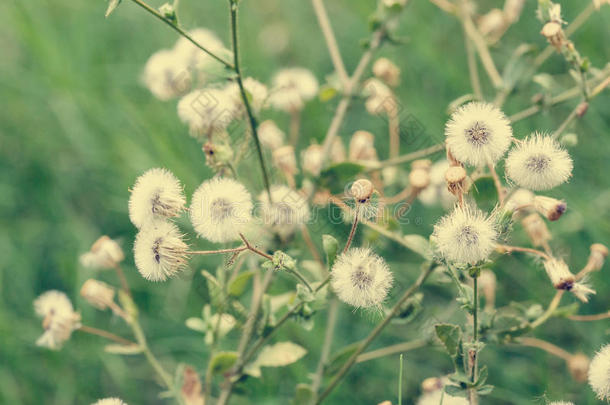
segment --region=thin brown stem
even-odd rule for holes
[[[82,325],[76,330],[94,335],[100,336],[118,343],[123,345],[134,346],[138,344],[134,342],[107,331],[100,329],[83,325]]]
[[[273,258],[272,256],[262,251],[250,244],[250,242],[246,239],[244,235],[240,233],[240,237],[246,246],[247,249],[269,260],[272,260]]]
[[[505,190],[502,184],[493,164],[489,163],[488,166],[489,170],[494,182],[495,187],[497,191],[498,199],[500,207],[504,206],[505,198]]]
[[[569,361],[573,356],[572,354],[557,346],[549,342],[539,339],[531,337],[521,337],[518,341],[521,345],[538,348],[543,350],[549,353],[566,361]]]
[[[367,352],[362,354],[357,357],[356,363],[364,362],[380,358],[399,353],[402,353],[420,348],[427,346],[429,344],[425,339],[420,339],[397,344],[389,346],[379,349]]]
[[[568,316],[568,319],[575,321],[593,321],[602,320],[610,318],[610,311],[607,312],[598,314],[588,315],[572,315]]]
[[[534,329],[547,321],[553,314],[559,305],[562,297],[565,291],[566,290],[557,291],[555,295],[551,301],[546,311],[537,319],[530,324],[531,328]]]
[[[354,209],[353,215],[354,215],[352,224],[348,238],[344,247],[343,252],[344,254],[349,248],[353,240],[357,227],[359,221],[360,205],[358,202],[355,211]]]
[[[241,247],[222,249],[216,250],[194,251],[189,251],[188,254],[191,255],[208,255],[215,254],[234,253],[241,252],[245,250],[249,250],[249,246],[239,246]]]
[[[346,86],[349,80],[349,77],[342,59],[336,39],[333,31],[325,8],[322,0],[312,0],[312,4],[323,34],[332,62],[341,82],[343,86]]]
[[[301,111],[297,109],[293,109],[290,113],[290,144],[296,148],[298,142],[300,130],[301,116]]]
[[[127,279],[126,278],[121,266],[117,263],[115,263],[114,268],[120,281],[123,291],[129,295],[130,296],[132,296]]]
[[[551,258],[547,253],[531,248],[515,246],[503,245],[497,245],[496,250],[502,253],[522,252],[527,253],[538,255],[546,260],[550,260]]]
[[[397,157],[400,153],[400,118],[398,113],[399,109],[391,109],[388,112],[389,141],[389,159]]]
[[[365,166],[367,172],[378,170],[387,167],[399,165],[411,161],[422,158],[424,157],[443,150],[445,147],[445,143],[435,145],[431,146],[418,151],[413,152],[400,156],[383,161],[378,162],[362,161],[356,162]]]

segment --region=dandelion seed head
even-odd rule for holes
[[[85,300],[97,309],[104,310],[108,308],[112,305],[114,301],[115,289],[111,286],[101,281],[93,279],[87,279],[81,288],[80,293]]]
[[[297,192],[286,186],[279,185],[271,186],[271,194],[272,204],[269,203],[269,199],[266,191],[258,195],[261,202],[261,212],[263,224],[271,227],[272,230],[285,239],[294,233],[297,227],[307,222],[310,216],[310,211],[308,206],[307,199]]]
[[[190,134],[194,137],[198,138],[222,132],[226,130],[228,126],[236,117],[241,104],[237,104],[233,94],[225,88],[208,87],[207,88],[195,90],[182,97],[178,103],[177,109],[178,115],[181,121],[188,125]]]
[[[134,245],[134,257],[136,266],[143,277],[148,280],[153,281],[163,281],[175,275],[185,267],[187,260],[188,248],[187,244],[183,241],[183,236],[175,225],[169,222],[161,220],[156,220],[142,228],[136,237]]]
[[[271,120],[266,120],[259,125],[258,129],[258,133],[261,144],[266,147],[272,150],[276,149],[280,147],[284,144],[285,135],[283,131]]]
[[[269,93],[267,86],[253,78],[248,77],[243,80],[243,85],[248,97],[251,107],[257,112],[263,109],[266,105]],[[236,109],[245,114],[245,109],[238,83],[231,83],[226,88],[226,90],[233,100],[236,106]]]
[[[438,252],[445,260],[455,263],[475,264],[488,258],[495,248],[498,235],[493,216],[487,216],[477,209],[466,206],[456,206],[452,212],[445,216],[435,225],[433,235]]]
[[[593,358],[590,364],[588,375],[589,384],[593,390],[597,394],[597,398],[601,400],[606,400],[610,399],[610,344],[609,344],[602,347]]]
[[[301,110],[306,102],[314,98],[317,94],[319,87],[318,81],[311,71],[303,68],[296,67],[283,69],[276,73],[273,79],[273,90],[270,96],[270,103],[276,108],[283,111],[294,111]]]
[[[506,116],[498,109],[491,104],[476,102],[472,102],[461,107],[453,113],[445,128],[446,144],[452,155],[461,162],[474,166],[483,166],[489,163],[494,164],[504,155],[512,141],[512,129]]]
[[[506,175],[519,186],[532,190],[547,190],[557,186],[565,182],[571,177],[573,166],[572,160],[567,152],[554,140],[550,137],[535,133],[519,144],[514,147],[510,152],[506,160]]]
[[[101,399],[91,405],[128,405],[120,399],[115,397],[113,398],[109,398]]]
[[[158,168],[154,168],[149,170],[139,177],[132,189],[129,201],[129,214],[131,222],[137,227],[141,228],[146,224],[155,219],[160,218],[177,217],[184,208],[186,201],[183,192],[182,186],[177,178],[169,170]]]
[[[39,296],[34,302],[34,309],[37,315],[43,319],[44,334],[35,342],[39,346],[46,347],[53,350],[57,350],[61,348],[65,341],[69,339],[73,331],[80,327],[80,322],[81,318],[79,313],[75,312],[71,302],[65,293],[55,290],[50,290]]]
[[[340,255],[333,266],[331,273],[331,286],[339,298],[344,302],[357,308],[379,308],[385,299],[393,281],[393,276],[384,260],[367,248],[354,248]]]
[[[192,76],[189,68],[188,61],[184,58],[179,57],[174,50],[164,49],[153,54],[146,63],[142,76],[142,80],[145,85],[156,98],[162,101],[166,101],[178,97],[190,88],[192,81]]]
[[[303,151],[301,158],[301,165],[304,171],[313,175],[314,176],[319,176],[323,165],[323,149],[322,145],[313,144]]]
[[[186,61],[187,65],[202,72],[204,77],[206,76],[204,71],[216,66],[220,66],[220,62],[216,60],[196,46],[190,41],[184,37],[180,37],[176,43],[173,49],[175,57]],[[187,33],[198,43],[215,54],[226,57],[230,52],[223,44],[221,40],[212,31],[202,28],[195,28]]]
[[[97,240],[92,246],[89,252],[87,252],[80,256],[80,261],[83,266],[97,269],[112,268],[117,264],[124,260],[124,253],[120,246],[116,241],[109,238],[108,236],[104,235]]]
[[[190,218],[195,230],[199,236],[218,243],[227,242],[239,239],[239,235],[250,222],[252,218],[251,214],[253,207],[251,195],[242,184],[232,179],[217,177],[202,183],[193,195],[190,211]]]

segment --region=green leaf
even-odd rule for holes
[[[343,192],[345,185],[354,179],[354,177],[365,170],[365,166],[351,162],[342,162],[340,163],[334,164],[323,170],[319,178],[319,183],[322,187],[327,188],[334,194]]]
[[[246,271],[238,275],[229,283],[228,287],[228,291],[229,295],[236,297],[240,297],[244,293],[248,283],[254,274],[254,271]]]
[[[308,302],[312,302],[315,298],[313,293],[304,285],[299,283],[298,285],[297,283],[297,298],[302,301],[308,303]]]
[[[323,85],[320,89],[318,96],[321,102],[325,102],[329,101],[335,97],[337,95],[338,91],[334,87],[327,85]]]
[[[445,385],[444,388],[445,392],[449,395],[455,397],[467,397],[467,391],[466,389],[459,386],[451,385]]]
[[[333,266],[337,256],[339,248],[337,239],[332,236],[325,233],[322,237],[323,244],[323,248],[326,254],[327,261],[329,269]]]
[[[437,336],[444,346],[449,355],[453,358],[457,357],[462,336],[461,330],[459,326],[450,324],[435,324],[435,329]]]
[[[105,352],[114,354],[131,355],[142,353],[143,351],[141,346],[136,344],[127,345],[117,344],[111,344],[104,347]]]
[[[314,393],[311,386],[306,384],[300,384],[296,385],[296,391],[294,399],[291,401],[291,405],[311,405],[315,394]]]
[[[218,352],[213,358],[210,362],[209,368],[209,372],[213,374],[222,374],[228,372],[233,366],[237,360],[238,356],[236,352]]]
[[[119,5],[121,2],[121,0],[110,0],[107,9],[105,13],[105,17],[107,18]]]
[[[201,273],[207,279],[207,284],[211,299],[212,303],[215,307],[219,306],[223,301],[224,294],[221,286],[217,279],[211,274],[205,270],[202,270]]]
[[[490,394],[493,391],[494,387],[493,385],[484,385],[477,389],[477,391],[478,395],[483,396]]]
[[[341,349],[336,355],[331,358],[326,367],[324,371],[324,375],[332,375],[339,371],[345,362],[355,353],[361,343],[356,342]]]
[[[481,177],[475,181],[471,190],[471,194],[475,200],[479,208],[484,211],[492,211],[495,206],[497,202],[497,193],[494,181],[492,177]]]

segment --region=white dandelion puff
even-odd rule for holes
[[[437,405],[441,404],[441,400],[443,405],[469,405],[469,401],[463,397],[452,396],[443,391],[443,388],[430,392],[424,393],[418,400],[416,404],[419,405]]]
[[[221,67],[221,63],[194,45],[191,41],[184,37],[180,37],[174,46],[173,50],[175,57],[181,60],[185,60],[188,66],[198,70],[200,75],[199,79],[201,84],[208,80],[209,76],[205,71],[215,67]],[[212,31],[202,28],[196,28],[188,32],[189,36],[214,54],[226,57],[231,53],[223,44],[221,40]]]
[[[93,279],[87,279],[81,288],[80,293],[83,298],[91,305],[98,309],[103,310],[114,306],[115,289],[111,286],[101,281]]]
[[[393,281],[393,276],[384,260],[367,248],[354,248],[340,255],[333,266],[331,273],[331,287],[342,301],[357,308],[380,307],[385,299]]]
[[[270,120],[266,120],[259,125],[258,129],[258,133],[261,144],[269,149],[274,150],[280,147],[284,144],[285,134],[274,122]]]
[[[533,208],[534,200],[536,196],[531,191],[526,189],[520,188],[515,191],[511,194],[509,198],[506,202],[505,207],[507,210],[512,212],[528,208]]]
[[[120,399],[115,397],[113,398],[109,398],[101,399],[91,405],[128,405]]]
[[[313,175],[314,176],[319,176],[323,165],[323,149],[322,145],[312,144],[302,152],[301,159],[301,165],[304,171]]]
[[[166,101],[179,96],[185,92],[191,87],[192,81],[192,76],[186,59],[179,57],[174,50],[163,49],[153,54],[146,63],[142,76],[142,80],[146,86],[155,97],[162,101]]]
[[[303,68],[296,67],[294,68],[288,68],[278,71],[273,79],[273,90],[270,96],[270,103],[276,108],[283,111],[294,111],[301,110],[306,102],[314,98],[318,91],[319,86],[318,81],[311,71]]]
[[[294,233],[297,227],[307,222],[310,216],[310,212],[306,198],[297,192],[286,186],[279,185],[271,186],[271,194],[272,204],[269,203],[269,198],[267,192],[263,192],[258,196],[261,203],[261,213],[263,224],[268,226],[281,237],[285,239]]]
[[[610,399],[610,343],[601,348],[593,358],[590,364],[588,374],[588,378],[590,386],[597,395],[597,398],[601,400],[606,400]]]
[[[202,237],[214,242],[227,242],[240,239],[238,234],[242,233],[252,218],[251,214],[253,207],[251,196],[244,186],[233,179],[215,178],[201,184],[194,194],[190,208],[190,218],[196,232]]]
[[[195,90],[182,97],[178,103],[177,109],[178,115],[181,121],[188,125],[191,136],[198,137],[212,135],[226,130],[228,126],[236,117],[239,105],[236,102],[235,98],[225,89],[214,88],[213,87]]]
[[[64,342],[69,339],[73,331],[79,328],[81,318],[79,313],[75,312],[71,302],[65,293],[55,290],[50,290],[39,296],[34,302],[34,309],[37,315],[43,319],[43,327],[45,331],[41,337],[37,340],[36,344],[51,349],[56,350],[60,349]]]
[[[134,245],[134,257],[136,266],[142,276],[146,279],[152,281],[163,281],[181,271],[186,266],[188,251],[188,246],[183,240],[183,236],[174,224],[161,220],[157,220],[142,228],[136,237]]]
[[[512,141],[512,129],[506,116],[497,108],[490,104],[477,102],[472,102],[457,109],[451,116],[445,127],[446,143],[452,155],[461,162],[474,166],[482,166],[495,163],[502,157],[509,147]]]
[[[114,240],[105,235],[94,242],[90,249],[90,251],[85,253],[80,256],[80,262],[83,266],[96,269],[100,269],[113,268],[119,263],[124,260],[124,254],[119,244]]]
[[[572,160],[567,152],[554,140],[550,137],[535,133],[522,142],[515,146],[510,152],[506,160],[506,173],[509,178],[521,187],[533,190],[547,190],[557,186],[565,182],[571,177],[573,166]]]
[[[447,261],[457,263],[475,264],[488,258],[496,246],[498,234],[493,216],[488,216],[479,210],[466,205],[462,207],[458,206],[449,214],[443,217],[434,227],[433,237],[439,254]]]
[[[544,262],[544,267],[547,274],[554,287],[559,290],[564,290],[569,291],[582,302],[587,302],[589,294],[595,294],[596,292],[583,282],[577,282],[575,277],[571,272],[567,264],[562,260],[552,258]]]
[[[182,186],[177,178],[169,170],[158,168],[154,168],[149,170],[139,177],[132,189],[129,201],[129,214],[131,222],[137,227],[141,228],[153,219],[165,217],[166,218],[179,216],[184,209],[186,202],[183,192]]]
[[[265,107],[268,100],[268,96],[269,94],[267,86],[253,78],[248,77],[243,80],[243,85],[248,97],[251,107],[257,112],[261,110]],[[226,90],[233,99],[238,109],[244,114],[245,110],[238,83],[232,83],[227,86]]]

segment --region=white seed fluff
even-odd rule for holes
[[[104,269],[113,267],[124,259],[124,254],[119,244],[114,240],[105,235],[97,240],[92,246],[89,252],[87,252],[81,255],[79,261],[85,267],[96,269]]]
[[[318,81],[311,71],[303,68],[296,67],[281,70],[274,75],[273,82],[273,89],[270,98],[271,104],[277,109],[285,111],[290,111],[301,110],[306,102],[315,97],[318,91],[319,86]]]
[[[202,89],[195,90],[182,97],[178,103],[177,109],[178,115],[181,121],[189,126],[189,132],[194,137],[200,137],[210,135],[224,131],[232,121],[236,118],[238,105],[231,92],[224,89],[210,87]]]
[[[610,399],[610,343],[601,348],[593,358],[589,366],[588,379],[590,386],[597,395],[598,399],[603,400]]]
[[[189,66],[186,59],[180,56],[173,50],[163,49],[153,54],[146,63],[142,77],[144,83],[154,96],[160,100],[165,101],[177,97],[189,89],[192,83],[192,77]]]
[[[148,223],[157,218],[166,218],[179,216],[181,211],[184,210],[186,202],[183,192],[182,186],[179,181],[168,169],[154,168],[149,170],[139,177],[132,189],[129,201],[129,214],[131,222],[138,228],[141,228]]]
[[[219,62],[197,47],[190,41],[184,37],[180,37],[173,48],[174,53],[178,59],[186,60],[188,65],[201,71],[206,76],[204,71],[210,67],[221,66]],[[222,42],[212,31],[202,28],[196,28],[187,33],[197,42],[215,54],[223,56],[230,52],[224,46]]]
[[[482,166],[495,163],[502,157],[509,147],[512,141],[512,129],[506,116],[498,109],[491,104],[476,102],[472,102],[457,109],[451,116],[445,127],[446,143],[452,155],[461,162],[474,166]]]
[[[547,190],[557,186],[565,182],[571,177],[573,166],[572,160],[567,152],[554,140],[550,137],[535,133],[522,142],[515,146],[510,152],[506,160],[506,175],[517,184],[522,187],[533,190]]]
[[[573,402],[563,401],[554,401],[547,404],[550,405],[574,405],[574,403]]]
[[[214,178],[201,184],[194,194],[190,208],[190,218],[196,232],[201,236],[213,242],[227,242],[240,239],[238,234],[242,233],[252,218],[251,214],[253,206],[251,195],[242,184],[232,179]]]
[[[256,111],[259,111],[265,107],[268,100],[268,96],[269,94],[267,86],[253,78],[248,77],[243,80],[243,85],[248,96],[251,107]],[[245,110],[238,83],[232,83],[227,86],[226,90],[233,99],[237,107],[241,112],[245,112]]]
[[[544,267],[547,274],[553,285],[556,289],[570,291],[577,298],[583,302],[587,302],[589,294],[595,294],[596,292],[583,282],[577,282],[575,277],[571,272],[567,264],[562,260],[552,258],[544,262]]]
[[[272,150],[274,150],[280,147],[284,144],[285,135],[283,131],[271,120],[266,120],[259,125],[258,130],[258,134],[262,145]]]
[[[128,405],[120,399],[118,398],[104,398],[106,399],[101,399],[91,405]]]
[[[429,174],[430,184],[418,194],[418,199],[425,205],[430,206],[440,204],[443,208],[448,209],[454,205],[456,201],[456,197],[448,191],[445,176],[446,171],[449,167],[449,162],[443,159],[436,162],[431,166]]]
[[[441,404],[441,397],[442,399],[442,405],[469,405],[469,401],[465,398],[452,396],[446,393],[444,393],[442,388],[431,392],[425,393],[419,398],[416,404],[419,405],[437,405]]]
[[[457,263],[475,264],[488,258],[496,246],[497,232],[493,217],[485,215],[480,210],[466,206],[462,207],[457,206],[452,212],[442,218],[434,227],[433,237],[439,254],[447,261]]]
[[[50,290],[39,296],[34,302],[34,309],[37,315],[43,319],[43,327],[45,331],[41,337],[37,340],[36,345],[55,350],[60,349],[64,342],[70,338],[72,332],[80,326],[81,315],[74,311],[72,304],[65,293],[55,290]]]
[[[342,301],[357,308],[362,308],[379,307],[385,299],[393,281],[393,276],[384,260],[375,254],[369,248],[355,248],[349,250],[338,257],[332,268],[331,275],[331,287]]]
[[[151,281],[163,281],[177,273],[185,267],[187,259],[188,249],[187,245],[183,240],[183,236],[175,225],[169,222],[161,220],[157,220],[149,224],[142,228],[136,237],[134,245],[134,257],[136,266],[143,277]]]
[[[271,186],[271,194],[272,204],[270,204],[267,192],[263,191],[258,197],[261,203],[261,218],[264,225],[268,226],[281,237],[284,239],[293,234],[297,227],[307,222],[310,216],[310,213],[307,200],[304,196],[286,186],[280,185]]]

